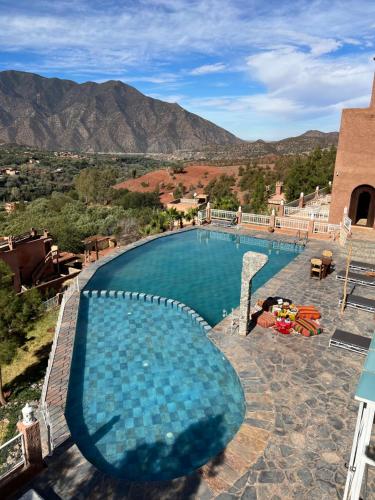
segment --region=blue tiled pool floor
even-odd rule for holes
[[[205,463],[223,449],[242,423],[245,407],[242,389],[236,374],[229,362],[207,338],[201,326],[187,314],[174,308],[149,302],[113,297],[82,297],[81,302],[71,372],[66,413],[67,421],[72,435],[85,457],[100,469],[118,477],[137,480],[155,480],[168,479],[187,474]]]

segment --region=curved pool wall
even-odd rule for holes
[[[211,327],[188,306],[173,300],[139,293],[84,291],[81,296],[65,414],[72,437],[85,457],[99,469],[111,475],[132,480],[166,480],[191,473],[220,452],[233,437],[244,419],[245,403],[243,391],[236,372],[221,352],[206,336]]]
[[[253,279],[253,291],[260,287],[296,257],[302,251],[300,246],[277,241],[202,229],[184,231],[157,238],[128,250],[104,264],[99,263],[99,267],[85,286],[86,289],[134,290],[173,298],[187,304],[199,313],[210,325],[214,325],[223,319],[225,312],[230,313],[232,308],[238,307],[240,299],[242,260],[244,253],[251,251],[260,252],[268,255],[268,262]]]

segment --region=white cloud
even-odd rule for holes
[[[189,72],[190,75],[197,76],[215,73],[224,71],[226,69],[226,65],[222,63],[216,63],[212,64],[209,64],[200,66],[195,68]]]

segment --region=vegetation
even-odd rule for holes
[[[314,191],[317,186],[323,187],[328,185],[329,181],[332,181],[333,177],[334,167],[336,155],[336,148],[333,147],[328,150],[317,149],[306,156],[298,156],[291,159],[287,170],[287,174],[285,180],[285,189],[287,200],[290,201],[297,199],[301,192],[308,194]]]
[[[27,293],[20,296],[16,294],[13,288],[13,273],[4,261],[0,260],[0,406],[4,406],[6,402],[3,391],[2,376],[2,368],[12,362],[16,355],[18,348],[24,344],[27,332],[30,325],[30,321],[39,316],[41,311],[41,299],[38,292],[34,289]]]
[[[210,181],[206,187],[205,192],[209,197],[212,207],[227,210],[237,210],[239,205],[239,201],[236,194],[233,192],[233,188],[235,185],[235,178],[224,174],[217,178]]]
[[[58,312],[55,310],[49,312],[32,322],[32,324],[25,337],[25,340],[22,346],[17,348],[12,362],[8,365],[4,366],[3,371],[4,392],[8,394],[7,399],[8,405],[0,407],[0,420],[3,424],[0,428],[0,444],[6,441],[15,435],[16,431],[16,426],[22,407],[28,402],[40,400],[41,391],[51,345]]]

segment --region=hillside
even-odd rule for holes
[[[30,73],[14,71],[2,71],[0,75],[0,142],[23,144],[43,149],[91,152],[162,153],[167,153],[183,149],[196,151],[209,145],[231,145],[241,143],[233,134],[194,114],[188,112],[178,105],[165,102],[145,96],[134,88],[119,81],[109,81],[101,84],[90,82],[79,84],[75,82],[56,78],[46,78]]]

